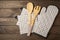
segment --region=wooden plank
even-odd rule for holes
[[[17,21],[17,19],[13,18],[0,18],[0,25],[16,25]]]
[[[19,33],[20,30],[18,26],[0,26],[0,34],[14,34]]]
[[[47,38],[47,40],[60,40],[60,34],[49,34]]]
[[[50,33],[53,34],[60,34],[60,26],[53,25],[49,32],[50,35]]]
[[[60,10],[54,21],[54,25],[60,25]]]
[[[0,8],[17,8],[26,7],[26,5],[29,1],[0,1]],[[51,4],[56,5],[57,5],[60,9],[59,5],[60,7],[59,3],[60,5],[60,2],[58,1],[30,1],[33,2],[35,6],[36,5],[46,6]],[[48,4],[47,5],[47,3],[48,3]]]
[[[60,25],[60,18],[56,18],[54,22],[54,25]]]
[[[17,34],[0,34],[0,40],[18,40],[19,39],[19,35]]]
[[[26,36],[26,34],[22,35],[18,34],[0,34],[0,40],[38,40],[36,39],[40,40],[44,40],[44,39],[36,35],[33,35],[29,37]]]
[[[0,8],[18,8],[25,7],[25,6],[27,3],[27,1],[0,1]]]
[[[33,33],[31,36],[27,36],[27,34],[20,35],[20,38],[18,39],[23,40],[44,40],[46,39]]]
[[[60,35],[58,34],[48,34],[50,35],[46,38],[43,37],[35,34],[30,35],[32,36],[27,37],[26,34],[22,35],[18,34],[0,34],[0,40],[20,40],[18,39],[23,40],[54,40],[52,39],[56,40],[60,40]]]
[[[29,2],[40,1],[38,2],[42,1],[40,2],[47,1],[60,1],[60,0],[0,0],[1,1],[31,1]]]
[[[58,0],[28,0],[31,1],[60,1]],[[20,1],[18,0],[0,0],[1,1]],[[22,1],[29,1],[27,0],[19,0]]]
[[[46,7],[46,9],[49,5],[53,5],[57,7],[58,7],[59,11],[60,9],[60,2],[56,1],[41,1],[43,2],[39,1],[37,4],[37,2],[33,3],[36,5],[40,5],[42,7]]]
[[[20,14],[21,13],[21,9],[17,8],[5,9],[0,8],[0,18],[1,18],[5,17],[3,18],[10,17],[14,17]]]
[[[60,34],[49,34],[47,38],[42,37],[41,35],[38,35],[34,33],[30,36],[28,37],[27,38],[26,34],[22,35],[21,34],[19,39],[23,40],[27,39],[25,40],[54,40],[52,39],[56,40],[60,40]]]
[[[39,0],[42,1],[60,1],[60,0]]]

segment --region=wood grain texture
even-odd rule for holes
[[[17,34],[0,34],[0,40],[18,40],[19,39],[19,35]]]
[[[0,0],[1,1],[60,1],[60,0]]]
[[[12,17],[14,17],[18,15],[20,15],[21,11],[19,8],[13,8],[9,9],[11,8],[7,9],[4,9],[0,8],[0,18]]]
[[[18,26],[0,26],[0,34],[14,34],[19,33],[20,30]]]
[[[48,38],[45,38],[39,35],[33,34],[29,37],[26,36],[26,34],[22,35],[18,34],[0,34],[0,40],[59,40],[60,38],[59,34],[49,34]]]
[[[13,18],[0,18],[0,25],[16,25],[17,21],[17,19]]]
[[[25,7],[26,9],[26,5],[28,1],[0,1],[0,17],[14,17],[20,14],[21,12],[21,8]],[[43,2],[39,1],[34,1],[36,2],[33,2],[35,6],[38,5],[39,5],[43,7],[48,7],[50,5],[56,5],[59,9],[60,11],[60,2],[55,1],[57,2],[53,1],[45,1],[47,2],[41,1]],[[47,5],[47,3],[48,3],[48,4]],[[59,13],[60,13],[60,12],[59,11]]]
[[[60,34],[60,26],[54,25],[53,25],[50,30],[49,33],[50,35],[50,33],[53,34]]]
[[[18,8],[25,7],[27,3],[27,1],[0,1],[0,8]]]
[[[26,7],[26,4],[30,1],[0,1],[0,8],[17,8]],[[53,2],[55,1],[44,1],[46,2],[42,1],[31,1],[35,4],[33,5],[37,5],[37,4],[42,6],[53,5],[54,5],[60,6],[59,3],[60,5],[60,2],[59,1]],[[48,4],[47,5],[47,3],[48,3]],[[59,7],[59,8],[60,8],[60,7]]]
[[[49,40],[60,40],[60,34],[49,34],[48,38],[46,39]]]
[[[60,40],[60,0],[14,0],[16,1],[9,0],[11,1],[7,0],[0,0],[0,40]],[[24,7],[26,8],[27,1],[28,3],[29,1],[34,3],[34,6],[39,5],[41,5],[43,7],[48,7],[50,5],[56,5],[58,7],[59,11],[59,12],[55,20],[53,26],[52,24],[52,29],[51,27],[49,34],[48,32],[48,36],[49,37],[45,38],[40,35],[36,35],[38,34],[32,33],[33,34],[29,37],[27,37],[26,34],[22,35],[19,34],[19,26],[16,25],[17,21],[17,19],[15,17],[21,13],[21,8]]]

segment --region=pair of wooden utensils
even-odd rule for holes
[[[27,2],[27,9],[29,14],[28,15],[28,22],[29,28],[27,36],[30,36],[31,32],[32,31],[35,20],[41,8],[41,6],[35,6],[33,9],[33,3],[29,2],[28,4]]]

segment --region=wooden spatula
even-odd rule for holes
[[[37,16],[41,8],[40,6],[35,6],[33,11],[33,15],[30,26],[29,33],[26,35],[30,36],[34,23]]]
[[[31,23],[32,21],[31,26],[33,26],[34,22],[34,21],[38,15],[39,12],[41,8],[40,6],[35,6],[37,7],[34,7],[32,18]]]

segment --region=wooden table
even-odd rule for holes
[[[22,35],[19,34],[19,28],[16,24],[17,21],[16,16],[20,14],[21,12],[22,7],[26,7],[26,5],[28,1],[28,0],[27,0],[23,1],[25,0],[19,1],[2,1],[4,0],[0,1],[0,40],[60,40],[60,1],[58,0],[36,0],[38,1],[34,0],[29,0],[30,1],[34,3],[36,5],[41,5],[43,7],[47,7],[49,5],[55,5],[59,8],[59,12],[54,22],[54,24],[53,24],[51,29],[49,33],[48,32],[48,37],[46,38],[43,37],[34,33],[29,37],[26,36],[26,34]]]

